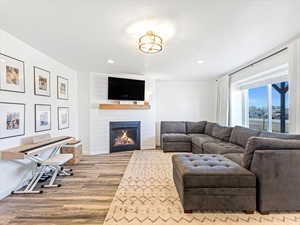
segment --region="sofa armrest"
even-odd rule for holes
[[[300,149],[300,140],[288,139],[271,138],[259,137],[250,137],[247,142],[244,155],[242,162],[242,166],[246,168],[246,169],[250,169],[251,164],[252,162],[253,156],[256,150],[295,150]]]
[[[186,132],[186,122],[182,121],[161,121],[160,126],[160,143],[161,147],[163,145],[162,140],[162,134],[167,133],[180,133],[185,134]]]
[[[263,212],[282,210],[300,210],[300,149],[286,150],[255,150],[250,170],[257,176],[257,209]]]

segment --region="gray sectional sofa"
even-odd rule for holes
[[[204,121],[196,122],[174,121],[163,121],[161,124],[161,147],[164,152],[191,152],[195,154],[210,154],[221,155],[226,158],[239,165],[242,169],[246,169],[256,176],[256,209],[265,213],[271,211],[285,211],[300,210],[300,135],[275,133],[260,131],[238,126],[234,127],[228,127],[217,125],[219,124]],[[191,165],[185,164],[192,168],[195,164]],[[194,167],[193,173],[197,173]],[[182,180],[183,186],[186,181]],[[211,165],[217,166],[217,163]],[[188,171],[184,169],[180,171]]]

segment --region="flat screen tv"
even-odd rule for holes
[[[123,79],[123,78],[108,77],[108,99],[111,100],[123,100],[140,101],[144,101],[145,93],[145,81],[143,80]]]

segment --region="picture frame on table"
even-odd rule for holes
[[[3,91],[8,91],[12,92],[25,93],[25,65],[24,61],[8,56],[4,54],[0,53],[0,90]]]
[[[38,96],[43,96],[50,97],[51,95],[51,82],[50,78],[51,74],[50,71],[46,70],[36,66],[33,67],[34,73],[34,94]]]
[[[58,130],[68,129],[69,127],[69,107],[59,107],[57,108],[58,118]]]
[[[61,76],[57,76],[57,97],[58,99],[67,100],[69,99],[69,80],[66,78]]]
[[[1,102],[0,103],[0,139],[2,139],[20,136],[24,136],[25,134],[25,104],[21,103]]]
[[[51,105],[49,104],[35,104],[35,132],[41,132],[51,130]]]

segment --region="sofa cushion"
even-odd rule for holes
[[[192,139],[192,144],[196,145],[201,148],[202,148],[203,144],[210,142],[218,143],[222,141],[221,140],[204,134],[198,134],[196,135],[191,135]]]
[[[190,134],[193,133],[201,133],[203,134],[205,129],[206,123],[206,121],[202,121],[198,122],[186,122],[186,133]]]
[[[182,121],[162,121],[161,124],[161,133],[186,133],[186,123]]]
[[[245,147],[249,138],[254,136],[258,136],[259,135],[259,131],[257,130],[247,128],[238,126],[234,127],[231,134],[230,141],[231,143],[239,145],[243,147]]]
[[[229,127],[227,127],[216,124],[213,128],[212,131],[212,136],[227,142],[229,141],[231,134],[233,128]]]
[[[241,153],[228,153],[223,155],[225,158],[226,156],[226,158],[231,160],[236,163],[240,165],[242,165],[243,155],[245,154]]]
[[[235,153],[243,153],[245,149],[240,146],[227,142],[221,142],[219,143],[207,143],[203,144],[203,147],[204,153],[213,154],[218,154]]]
[[[162,134],[162,138],[163,142],[191,142],[191,136],[189,136],[185,134],[181,134],[169,133],[164,133],[166,134]]]
[[[183,182],[184,188],[224,188],[228,187],[231,188],[256,187],[256,177],[249,171],[243,168],[234,162],[226,158],[221,155],[209,154],[181,154],[179,155],[173,155],[172,158],[173,166],[173,170],[176,175],[181,178]]]
[[[191,143],[189,142],[163,142],[163,144],[162,148],[163,152],[191,152]]]
[[[252,137],[248,140],[247,144],[243,158],[242,162],[242,166],[247,169],[251,169],[250,168],[255,150],[288,150],[299,149],[300,151],[300,140],[288,139],[271,138],[257,137]]]
[[[195,137],[205,137],[209,135],[197,133],[192,133],[194,134],[187,134],[188,136]]]
[[[279,133],[273,132],[261,131],[259,135],[259,137],[275,138],[284,139],[295,139],[300,140],[300,135],[295,134]]]
[[[216,123],[208,122],[206,124],[204,133],[207,135],[212,136],[212,131],[214,126],[217,125]]]

